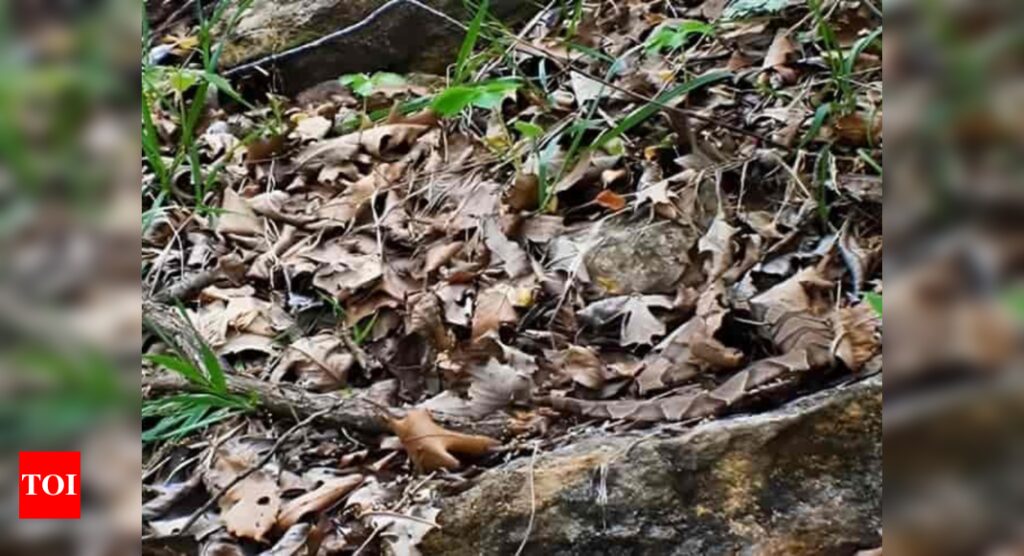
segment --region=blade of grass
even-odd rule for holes
[[[596,149],[602,147],[610,141],[623,135],[645,121],[660,110],[662,105],[666,104],[687,93],[716,82],[729,78],[733,73],[726,71],[715,71],[693,79],[677,86],[657,97],[654,102],[646,104],[636,109],[628,115],[615,127],[603,133],[594,141],[591,148]]]
[[[482,0],[478,7],[474,18],[470,24],[460,48],[456,62],[456,75],[454,80],[455,84],[462,84],[470,72],[469,61],[476,47],[477,42],[480,36],[481,30],[488,13],[489,0]]]

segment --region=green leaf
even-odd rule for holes
[[[226,376],[218,358],[211,348],[207,344],[203,343],[201,348],[204,364],[213,390],[218,393],[225,394],[228,392]]]
[[[374,88],[389,87],[400,87],[407,84],[407,80],[400,75],[388,72],[379,72],[374,74],[370,81]]]
[[[645,47],[648,54],[658,53],[664,50],[674,51],[684,46],[690,37],[695,35],[709,36],[715,33],[713,26],[707,23],[693,20],[688,20],[672,26],[663,26],[647,40]]]
[[[227,95],[247,108],[254,109],[254,106],[244,99],[231,85],[224,77],[212,72],[204,72],[203,78],[217,89]]]
[[[492,109],[500,106],[501,102],[521,86],[521,82],[516,79],[499,79],[474,85],[460,85],[447,88],[436,96],[431,104],[431,108],[443,117],[450,117],[458,114],[470,106],[486,109]]]
[[[189,362],[179,357],[155,354],[148,354],[143,357],[152,363],[166,368],[177,373],[190,382],[202,386],[207,386],[209,383],[204,375]]]
[[[481,32],[482,26],[488,12],[489,0],[482,0],[474,17],[468,28],[466,35],[461,45],[456,62],[456,74],[454,82],[458,84],[462,83],[470,71],[469,60],[475,48]]]
[[[853,73],[856,62],[860,55],[877,40],[882,36],[883,28],[879,27],[866,36],[857,41],[851,49],[849,53],[845,58],[845,75],[848,76]]]
[[[523,121],[515,121],[513,127],[524,137],[532,139],[536,139],[544,135],[544,128],[532,123]]]
[[[436,96],[431,106],[434,111],[444,117],[448,117],[456,115],[466,108],[470,106],[478,95],[478,91],[472,87],[462,86],[455,86],[446,89]]]
[[[802,148],[817,138],[818,134],[831,113],[833,107],[832,103],[825,103],[818,107],[811,125],[808,131],[800,143],[799,147]]]
[[[168,83],[173,90],[181,94],[189,90],[198,83],[199,77],[197,73],[190,70],[179,69],[171,71],[168,77]]]
[[[357,95],[363,97],[369,97],[373,92],[373,83],[370,77],[363,72],[358,74],[353,74],[345,75],[339,78],[339,82],[344,86],[348,87]]]
[[[877,293],[873,292],[869,292],[864,294],[864,298],[873,309],[877,312],[880,317],[883,313],[883,298],[882,294]]]
[[[591,146],[595,149],[600,148],[613,139],[620,137],[658,112],[665,105],[678,97],[705,86],[731,77],[732,73],[727,71],[716,71],[701,76],[679,85],[661,95],[654,101],[637,108],[612,129],[601,134]]]

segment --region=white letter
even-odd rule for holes
[[[42,476],[39,474],[22,474],[21,477],[23,481],[27,478],[29,479],[28,484],[28,490],[26,495],[31,496],[36,495],[35,488],[35,479],[36,479]]]
[[[56,495],[61,494],[64,488],[64,481],[62,477],[58,475],[48,475],[43,478],[42,484],[42,488],[45,494],[52,496]],[[50,479],[57,479],[59,486],[55,492],[51,492],[48,486]]]
[[[66,475],[68,482],[68,491],[66,494],[70,496],[76,496],[75,487],[75,479],[76,475],[72,474]]]

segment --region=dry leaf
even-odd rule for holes
[[[276,365],[271,375],[272,382],[279,382],[290,372],[295,372],[298,378],[297,385],[308,390],[321,392],[340,389],[347,384],[348,373],[354,362],[354,358],[348,351],[344,343],[334,334],[321,334],[311,337],[301,338],[289,346],[280,362]]]
[[[540,198],[539,193],[540,185],[539,178],[534,174],[523,173],[517,175],[512,187],[510,188],[506,197],[506,202],[510,208],[516,211],[529,211],[538,209]]]
[[[837,358],[845,363],[848,368],[853,371],[859,371],[863,365],[878,353],[881,347],[879,330],[881,322],[876,311],[869,305],[864,302],[856,306],[837,310],[834,320],[835,332],[835,344],[834,351]]]
[[[710,255],[706,268],[709,282],[714,282],[728,271],[733,266],[733,255],[732,240],[739,230],[728,223],[726,216],[720,212],[704,236],[699,240],[698,247],[701,254]]]
[[[763,69],[775,69],[786,65],[793,61],[797,55],[797,48],[788,34],[785,29],[780,29],[777,33],[766,54],[763,65]]]
[[[487,219],[483,225],[484,240],[487,246],[504,264],[506,273],[512,278],[523,276],[531,271],[530,261],[526,253],[519,245],[505,237],[494,219]]]
[[[435,423],[427,410],[413,408],[403,419],[389,419],[389,424],[394,433],[398,436],[405,450],[418,470],[426,473],[440,469],[457,469],[461,462],[452,454],[459,454],[472,457],[482,456],[499,445],[498,441],[485,436],[471,435],[450,431],[441,427]]]
[[[247,201],[231,188],[224,188],[222,207],[222,212],[217,219],[216,232],[222,234],[255,235],[262,234],[263,228],[258,218]]]
[[[637,378],[641,394],[674,386],[710,369],[733,368],[739,365],[743,356],[738,350],[726,347],[713,337],[721,327],[727,311],[718,301],[722,291],[718,288],[712,288],[700,297],[695,316],[679,327],[647,357],[645,367]]]
[[[514,402],[527,402],[530,398],[533,385],[531,377],[532,369],[521,369],[490,359],[484,367],[474,368],[471,372],[473,379],[469,390],[470,408],[474,417],[480,418],[506,408]]]
[[[294,132],[300,140],[306,141],[309,140],[318,140],[326,137],[333,125],[332,121],[321,116],[303,117],[295,126]]]
[[[598,390],[604,387],[607,381],[614,376],[608,369],[595,351],[587,347],[575,346],[570,346],[557,357],[560,370],[575,382],[589,389]]]
[[[437,244],[429,249],[425,258],[424,273],[429,274],[437,270],[446,264],[459,253],[465,244],[461,241],[456,241]]]
[[[276,523],[279,528],[284,529],[289,528],[300,520],[306,514],[323,510],[331,506],[362,483],[364,478],[362,475],[353,475],[328,480],[320,487],[297,498],[288,501],[282,506]]]
[[[223,509],[222,518],[228,531],[236,536],[261,541],[274,525],[278,511],[281,507],[281,500],[277,483],[269,473],[261,469],[254,472],[228,491],[219,501]]]
[[[476,340],[491,332],[500,330],[501,325],[518,323],[518,315],[515,309],[520,294],[514,286],[502,283],[491,287],[481,292],[476,301],[472,324],[472,338]]]
[[[626,199],[613,191],[605,189],[595,199],[595,203],[608,209],[614,211],[619,211],[626,207]]]
[[[436,519],[441,510],[421,505],[415,505],[408,512],[408,517],[385,515],[371,515],[367,520],[374,529],[380,528],[387,552],[390,556],[420,556],[420,552],[416,547],[431,530],[441,528],[436,523]]]
[[[666,331],[665,326],[650,310],[648,303],[644,301],[644,297],[635,297],[631,296],[627,301],[623,309],[626,315],[622,325],[621,336],[624,345],[644,344],[648,345],[652,344],[655,337],[664,335]]]

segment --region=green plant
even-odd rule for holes
[[[203,199],[216,179],[219,172],[217,165],[210,174],[205,174],[200,159],[196,138],[208,95],[212,87],[246,106],[252,108],[232,87],[229,82],[216,72],[223,45],[214,41],[214,30],[223,23],[226,30],[232,29],[253,0],[238,0],[236,10],[229,16],[229,10],[235,2],[231,0],[220,0],[208,18],[200,11],[200,19],[195,42],[195,51],[200,58],[192,68],[188,59],[183,67],[158,66],[151,63],[147,45],[150,40],[149,31],[144,23],[143,36],[144,46],[142,60],[142,147],[145,160],[160,187],[143,223],[147,226],[171,192],[173,178],[183,164],[187,164],[193,188],[194,201],[199,209],[206,210]],[[166,161],[159,149],[160,139],[155,122],[154,114],[158,108],[175,115],[179,128],[179,138],[172,157]]]
[[[378,313],[374,313],[370,319],[363,319],[362,324],[357,322],[353,327],[352,334],[353,340],[356,345],[362,345],[369,337],[378,319]]]
[[[472,85],[458,85],[449,87],[434,97],[429,106],[442,117],[449,117],[457,115],[467,108],[474,107],[485,109],[493,109],[499,107],[502,101],[521,87],[522,83],[519,79],[511,78],[503,78]]]
[[[829,225],[830,209],[828,202],[828,189],[835,186],[835,173],[834,160],[830,148],[826,147],[820,151],[815,163],[814,174],[817,187],[817,211],[823,227],[827,228]]]
[[[728,78],[732,75],[729,71],[714,71],[683,83],[663,93],[652,102],[648,102],[634,110],[629,114],[613,128],[603,133],[594,141],[592,148],[600,148],[612,140],[618,138],[645,121],[675,99],[694,90]]]
[[[876,311],[879,316],[882,316],[883,312],[883,295],[875,292],[869,292],[864,294],[864,298],[867,303]]]
[[[464,39],[460,47],[455,67],[455,71],[454,84],[462,84],[468,77],[472,71],[471,62],[471,58],[475,49],[488,14],[489,0],[482,0],[478,6],[474,18],[469,25]]]
[[[821,0],[810,0],[809,4],[815,23],[816,32],[824,47],[823,57],[828,65],[835,92],[836,105],[833,109],[841,114],[848,114],[856,108],[856,93],[852,78],[857,60],[865,50],[871,46],[881,38],[883,30],[880,26],[857,41],[845,54],[823,8]]]
[[[143,442],[180,438],[191,432],[236,415],[251,411],[255,408],[256,402],[252,397],[234,394],[229,391],[225,374],[218,359],[209,347],[203,344],[203,368],[198,368],[186,358],[180,355],[147,354],[144,358],[150,362],[180,375],[197,391],[146,401],[142,407],[142,418],[157,418],[156,423],[141,434]]]
[[[683,47],[692,36],[713,36],[714,28],[712,24],[694,20],[686,20],[674,25],[666,25],[661,27],[646,40],[645,49],[648,54],[658,54],[665,51],[673,52]]]
[[[357,95],[361,97],[369,97],[378,89],[384,87],[396,87],[405,85],[407,82],[403,77],[395,73],[383,72],[379,72],[370,76],[364,73],[352,74],[346,75],[339,78],[339,82],[344,86],[348,87]]]
[[[208,345],[200,339],[199,335],[188,319],[183,307],[178,306],[182,318],[189,328],[187,332],[194,337],[198,345],[200,362],[196,362],[190,358],[174,339],[157,329],[157,334],[163,342],[175,351],[173,355],[147,354],[144,359],[179,375],[186,380],[194,391],[143,402],[142,418],[156,419],[156,423],[142,432],[143,442],[180,438],[189,433],[232,416],[248,412],[254,409],[258,400],[253,396],[232,393],[229,389],[225,372],[218,357]]]

